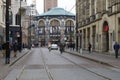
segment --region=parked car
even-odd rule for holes
[[[53,50],[58,50],[58,45],[56,44],[52,44],[50,49]]]
[[[32,48],[36,47],[34,46],[36,45],[32,44]]]

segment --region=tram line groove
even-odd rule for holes
[[[75,62],[71,60],[60,54],[53,53],[57,55],[58,55],[72,63],[81,68],[94,74],[98,76],[103,77],[103,78],[109,80],[113,80],[103,75],[97,73],[86,68],[82,66],[81,66]]]
[[[50,71],[45,61],[45,58],[41,49],[40,48],[41,53],[41,57],[43,61],[44,67],[48,76],[49,79],[52,80],[56,80],[54,76],[53,78],[53,75]]]

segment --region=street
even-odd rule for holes
[[[82,58],[78,56],[72,55],[65,52],[64,51],[61,55],[59,51],[60,50],[53,50],[49,52],[50,51],[46,48],[32,48],[31,52],[26,55],[23,57],[13,65],[9,68],[11,69],[8,73],[8,74],[4,80],[119,80],[120,78],[120,70],[116,68],[111,67],[98,63],[91,61],[87,59]]]

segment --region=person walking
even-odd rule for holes
[[[59,46],[60,46],[60,53],[62,54],[64,50],[64,46],[61,42]]]
[[[72,44],[73,52],[75,48],[75,43]]]
[[[17,54],[18,46],[16,41],[13,45],[14,57],[17,57]]]
[[[51,43],[49,41],[48,46],[49,53],[51,50]]]
[[[5,50],[6,46],[6,44],[7,43],[3,42],[2,47],[2,54],[4,58],[6,55],[6,48]]]
[[[113,47],[115,52],[115,57],[117,60],[118,56],[118,52],[120,47],[118,43],[116,41]]]
[[[6,42],[5,45],[6,54],[5,63],[8,64],[10,63],[10,53],[11,55],[10,50],[10,42]]]
[[[89,53],[91,53],[91,49],[92,47],[90,42],[88,45],[88,49]]]

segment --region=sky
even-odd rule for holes
[[[70,12],[75,14],[76,13],[75,10],[75,1],[77,0],[58,0],[58,7],[63,8],[68,11],[70,11]],[[40,14],[44,13],[43,12],[43,8],[44,4],[43,6],[43,0],[36,0],[36,6],[37,10],[39,13]],[[29,6],[32,2],[32,0],[27,0],[27,3]],[[68,4],[68,2],[69,2],[69,3]]]

